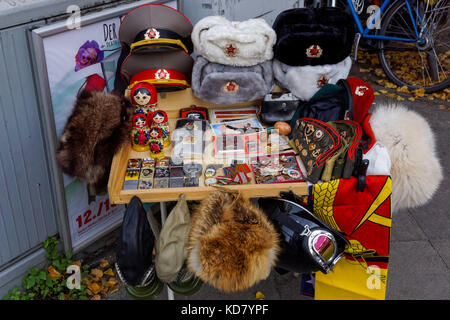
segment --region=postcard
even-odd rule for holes
[[[215,136],[222,135],[240,134],[244,134],[257,133],[263,131],[264,129],[262,125],[257,118],[249,118],[247,119],[243,119],[231,121],[228,121],[220,123],[214,123],[210,124],[212,131]]]
[[[249,106],[247,107],[226,108],[214,109],[209,111],[210,115],[210,119],[211,123],[216,123],[231,120],[242,119],[252,117],[256,117],[260,107],[254,106]]]

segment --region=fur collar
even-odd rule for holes
[[[370,124],[376,139],[387,148],[391,160],[392,196],[392,210],[396,211],[403,208],[410,208],[423,205],[430,200],[438,189],[443,177],[443,172],[438,155],[435,136],[427,120],[418,113],[403,106],[394,104],[381,104],[374,110],[370,119]]]

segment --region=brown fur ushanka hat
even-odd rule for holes
[[[73,110],[59,139],[59,144],[56,154],[56,159],[63,172],[69,175],[74,176],[85,182],[93,184],[98,188],[102,188],[106,186],[113,156],[123,143],[129,138],[131,130],[131,117],[134,107],[122,96],[110,93],[84,90],[78,96]]]
[[[203,200],[193,213],[187,248],[188,254],[187,261],[188,269],[201,279],[218,289],[227,292],[233,292],[245,290],[258,282],[267,278],[271,269],[276,263],[276,258],[280,250],[278,233],[265,214],[248,200],[239,195],[219,190],[211,193],[207,198]]]

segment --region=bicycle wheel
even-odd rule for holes
[[[394,83],[400,86],[406,86],[411,90],[424,88],[426,93],[430,93],[442,90],[450,86],[450,49],[449,42],[450,38],[448,13],[449,9],[449,0],[399,0],[388,10],[381,23],[380,34],[385,36],[412,39],[412,42],[389,40],[379,40],[379,59],[382,67],[388,78]],[[407,1],[410,5],[411,13],[408,9]]]

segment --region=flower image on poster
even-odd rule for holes
[[[104,57],[104,53],[99,47],[98,43],[94,40],[90,41],[88,40],[81,46],[75,56],[75,60],[76,64],[75,67],[75,71],[77,71],[88,66],[95,64],[102,61]]]

